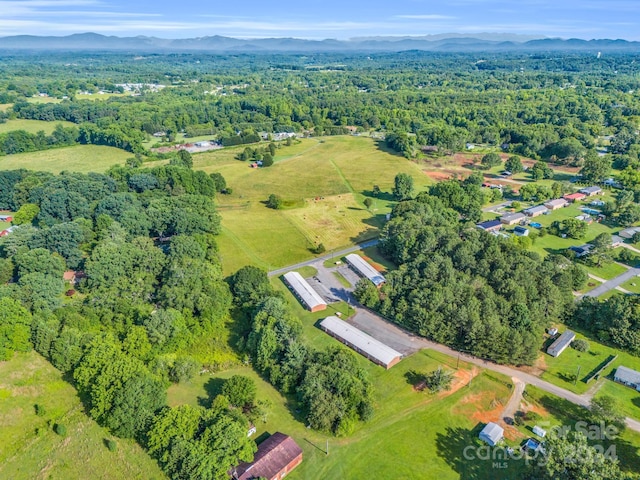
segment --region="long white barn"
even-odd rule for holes
[[[327,333],[375,363],[388,369],[397,363],[402,359],[402,354],[335,316],[330,316],[320,321],[320,327]]]
[[[368,279],[375,285],[378,287],[385,283],[385,278],[375,269],[359,255],[355,254],[350,254],[345,257],[347,262],[359,275]]]
[[[293,291],[298,299],[306,306],[306,308],[312,312],[320,311],[326,309],[327,304],[321,297],[298,272],[293,271],[283,275],[286,282]]]

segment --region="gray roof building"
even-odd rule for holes
[[[320,327],[327,333],[375,363],[389,369],[401,360],[402,354],[335,316],[330,316],[320,321]]]
[[[360,275],[370,280],[374,285],[379,286],[385,283],[385,279],[383,275],[375,269],[359,255],[355,254],[350,254],[345,257],[348,264]]]
[[[500,221],[504,224],[509,225],[513,225],[517,223],[519,223],[526,219],[526,215],[523,213],[520,212],[516,213],[503,215],[500,219]]]
[[[600,187],[596,186],[588,186],[578,191],[588,196],[590,196],[597,195],[602,193],[602,189]]]
[[[492,231],[499,230],[502,228],[502,224],[500,220],[489,220],[491,221],[486,221],[476,224],[477,227],[483,230],[488,231]]]
[[[548,211],[547,207],[543,205],[538,205],[540,206],[535,206],[528,209],[524,210],[524,213],[528,216],[533,217],[547,213]]]
[[[560,355],[571,343],[575,338],[575,333],[569,330],[566,330],[548,347],[547,352],[550,355],[556,357]]]
[[[619,236],[627,239],[631,239],[633,237],[635,233],[640,232],[640,227],[630,227],[619,232],[618,234]]]
[[[501,441],[504,435],[504,429],[497,424],[493,422],[489,422],[483,429],[479,434],[479,438],[491,446],[495,446],[499,442]]]
[[[626,385],[636,389],[640,391],[640,372],[631,369],[623,366],[619,366],[616,370],[614,377],[615,381]]]
[[[323,299],[299,273],[294,271],[284,274],[284,278],[286,282],[291,288],[303,304],[312,312],[320,311],[326,309],[327,305]]]

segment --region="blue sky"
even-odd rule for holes
[[[108,35],[129,36],[142,35],[177,38],[217,35],[251,37],[347,38],[380,35],[423,35],[455,32],[466,34],[485,32],[516,33],[568,38],[621,38],[640,41],[640,2],[636,0],[439,0],[278,0],[205,1],[187,0],[0,0],[0,36],[21,34],[62,35],[91,31]]]

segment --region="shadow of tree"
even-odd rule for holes
[[[206,393],[206,397],[198,397],[198,405],[205,407],[210,407],[212,402],[215,397],[221,394],[222,388],[224,384],[225,380],[221,378],[212,377],[204,384],[204,388]]]
[[[461,479],[471,480],[487,478],[487,470],[491,469],[492,465],[491,459],[485,460],[478,458],[479,448],[481,445],[478,439],[478,435],[484,425],[480,424],[472,430],[468,430],[458,427],[454,428],[448,427],[444,433],[438,433],[436,436],[436,443],[437,455],[459,474]]]
[[[424,382],[425,378],[424,375],[417,371],[413,370],[408,370],[404,375],[405,379],[406,379],[408,384],[417,389],[421,386],[424,388]]]

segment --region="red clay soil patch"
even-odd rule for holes
[[[452,382],[451,389],[439,393],[439,397],[442,398],[450,395],[456,392],[468,384],[474,377],[478,375],[479,371],[477,367],[473,367],[470,371],[461,369],[456,371]]]
[[[540,355],[536,361],[533,366],[521,366],[516,368],[522,371],[536,376],[539,376],[547,370],[546,361],[544,355]]]
[[[449,170],[435,171],[429,171],[425,170],[424,173],[430,178],[436,181],[443,181],[450,180],[453,176],[453,178],[457,178],[458,172],[453,171]]]
[[[467,416],[476,421],[482,423],[496,422],[500,419],[501,413],[505,406],[495,398],[492,392],[484,392],[479,394],[470,394],[461,399],[458,407],[454,413],[458,413]],[[490,409],[486,411],[485,406],[488,402],[490,405]],[[473,412],[469,416],[469,409]]]
[[[526,438],[526,435],[522,434],[516,427],[510,425],[506,425],[504,422],[500,422],[504,430],[504,437],[510,441],[517,441]]]

